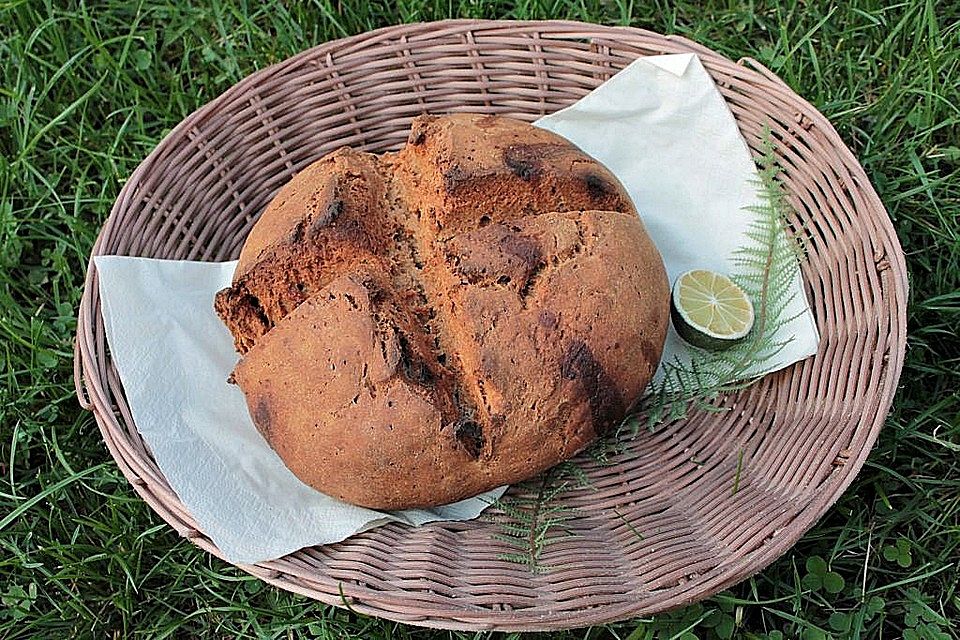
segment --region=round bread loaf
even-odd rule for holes
[[[232,376],[244,393],[255,425],[296,476],[321,492],[367,508],[396,509],[444,504],[528,478],[576,454],[598,435],[618,424],[650,379],[662,352],[669,315],[669,288],[662,261],[621,184],[605,167],[559,136],[519,121],[497,116],[455,115],[417,118],[403,150],[380,156],[343,148],[310,165],[279,191],[251,232],[243,248],[232,286],[218,293],[215,306],[243,355]]]

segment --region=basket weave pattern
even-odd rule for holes
[[[602,623],[680,606],[710,595],[757,572],[787,550],[837,499],[863,464],[892,401],[905,352],[906,277],[903,256],[889,219],[860,166],[826,119],[770,72],[750,59],[735,63],[687,40],[638,30],[564,22],[446,22],[393,27],[322,45],[248,77],[180,124],[135,171],[122,191],[92,253],[213,261],[234,259],[262,208],[291,176],[319,157],[345,144],[377,153],[400,147],[416,114],[464,111],[505,114],[530,121],[576,101],[638,56],[695,51],[719,86],[751,148],[758,151],[764,124],[773,129],[795,218],[810,239],[802,276],[822,337],[818,354],[724,400],[730,411],[695,416],[639,436],[608,467],[584,462],[592,486],[563,494],[562,500],[579,514],[567,523],[573,535],[547,545],[540,562],[551,569],[538,574],[499,557],[513,548],[493,537],[499,529],[487,519],[410,528],[390,524],[330,546],[299,551],[279,560],[241,567],[273,584],[331,604],[342,604],[341,591],[357,611],[422,625],[465,629],[542,630]],[[91,262],[80,312],[75,364],[78,397],[94,413],[110,452],[138,492],[165,521],[202,548],[219,555],[166,482],[135,427],[105,342],[95,269]],[[732,489],[742,451],[738,491]]]

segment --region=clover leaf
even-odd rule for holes
[[[805,563],[807,574],[802,578],[801,583],[803,587],[812,591],[818,591],[823,590],[831,594],[841,593],[845,585],[845,581],[841,575],[833,571],[829,570],[827,562],[821,556],[811,556]]]
[[[909,540],[901,537],[896,541],[895,545],[887,545],[883,547],[882,554],[885,560],[889,562],[895,562],[901,567],[905,568],[909,567],[912,563],[911,544]]]

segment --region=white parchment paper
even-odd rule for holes
[[[230,282],[236,262],[207,263],[110,256],[96,258],[107,339],[136,425],[170,484],[200,526],[231,562],[248,563],[275,558],[305,546],[334,542],[392,520],[417,525],[432,521],[473,519],[505,489],[434,509],[383,513],[342,503],[305,486],[287,469],[254,428],[240,390],[225,382],[237,359],[229,333],[213,311],[214,294]],[[562,134],[608,166],[625,184],[664,259],[670,279],[693,267],[732,272],[731,254],[742,244],[750,216],[743,208],[756,201],[754,164],[727,106],[695,54],[642,57],[574,105],[540,120],[537,125]],[[783,367],[815,353],[819,337],[798,276],[794,286],[798,293],[785,315],[797,317],[777,337],[793,339],[777,356],[772,369]],[[686,348],[671,330],[664,357],[683,356]]]

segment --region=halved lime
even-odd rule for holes
[[[682,338],[694,346],[714,350],[726,348],[744,339],[754,325],[754,312],[753,305],[744,291],[725,275],[702,269],[686,271],[678,277],[674,284],[671,297],[671,315],[675,329]]]

